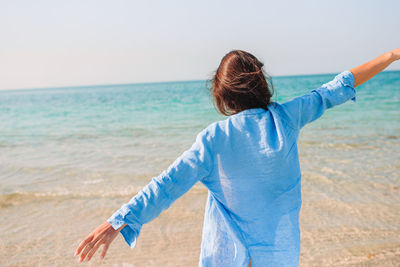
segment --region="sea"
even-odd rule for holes
[[[78,266],[74,253],[79,243],[93,230],[165,169],[195,141],[196,134],[213,122],[228,118],[217,113],[209,91],[209,80],[52,88],[0,91],[0,266]],[[304,127],[301,131],[298,144],[302,176],[302,193],[303,203],[300,215],[301,235],[300,266],[399,266],[400,258],[400,71],[384,71],[357,88],[356,102],[349,101],[326,111],[320,118]],[[197,266],[200,252],[201,234],[207,189],[199,183],[153,221],[143,226],[135,249],[130,249],[120,234],[112,244],[104,260],[100,260],[97,253],[87,266]],[[273,101],[281,103],[309,92],[334,78],[337,73],[297,76],[277,76],[272,78],[275,90]]]

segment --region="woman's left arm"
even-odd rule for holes
[[[334,107],[347,101],[350,99],[356,101],[355,95],[356,93],[355,87],[358,86],[367,81],[383,70],[393,62],[400,59],[400,47],[391,51],[381,55],[376,58],[354,68],[349,71],[344,71],[336,76],[333,80],[312,91],[309,93],[295,98],[282,104],[283,109],[295,129],[300,129],[306,125],[322,116],[326,109]]]
[[[376,75],[382,71],[392,63],[395,61],[400,59],[400,48],[398,48],[383,54],[363,64],[353,68],[349,71],[353,74],[355,80],[354,87],[356,87],[369,80]]]
[[[211,154],[209,150],[210,146],[210,140],[206,128],[197,135],[196,140],[190,149],[187,150],[170,165],[168,169],[164,171],[150,182],[127,203],[118,210],[104,223],[98,227],[87,237],[81,243],[76,251],[76,255],[80,255],[79,262],[83,261],[87,255],[87,262],[92,257],[101,244],[105,244],[102,256],[103,259],[109,245],[119,232],[122,234],[125,240],[131,248],[135,247],[137,238],[140,232],[142,225],[151,221],[157,217],[161,212],[169,208],[172,203],[188,191],[199,180],[208,176],[212,169],[213,163]]]

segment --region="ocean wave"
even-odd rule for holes
[[[56,201],[65,200],[75,199],[94,198],[99,198],[132,197],[138,193],[144,186],[137,186],[135,187],[128,187],[123,189],[109,190],[110,191],[99,190],[92,192],[79,192],[67,190],[55,192],[24,192],[18,191],[10,193],[0,194],[0,209],[7,208],[13,206],[28,204],[34,202],[51,201],[58,200]],[[199,185],[195,185],[190,191],[192,193],[206,193],[207,189],[203,186]]]

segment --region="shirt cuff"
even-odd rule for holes
[[[122,228],[120,232],[122,235],[127,244],[133,249],[136,245],[137,239],[139,235],[140,231],[142,227],[142,224],[135,220],[133,215],[128,212],[129,213],[121,213],[119,209],[109,218],[107,220],[113,228],[113,229],[118,230],[122,225],[127,224],[124,228]]]
[[[354,95],[351,99],[354,102],[356,102],[356,91],[354,88],[355,80],[353,74],[349,70],[345,70],[336,76],[335,78],[343,84],[343,86],[345,86],[349,87],[353,89]]]

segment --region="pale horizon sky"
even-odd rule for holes
[[[391,0],[383,1],[316,1],[195,1],[121,1],[83,0],[55,1],[48,0],[26,1],[19,0],[9,1],[0,0],[0,89],[20,89],[94,85],[209,79],[224,55],[232,49],[241,49],[250,52],[264,62],[266,71],[273,76],[330,73],[337,73],[361,64],[383,53],[400,46],[400,20],[397,12],[400,8],[400,1]],[[395,62],[386,70],[400,70],[400,62]]]

